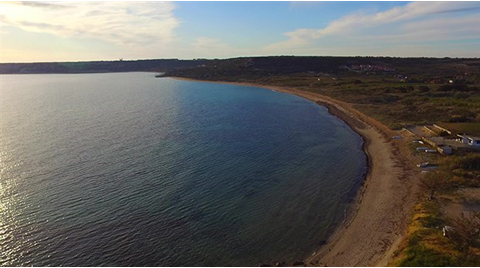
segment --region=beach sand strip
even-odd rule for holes
[[[219,83],[259,87],[285,93],[292,94],[305,98],[328,108],[331,113],[344,121],[357,133],[364,138],[364,149],[368,157],[369,170],[365,180],[357,195],[357,196],[344,221],[330,237],[326,243],[305,260],[306,264],[312,266],[386,266],[405,235],[412,208],[416,199],[418,188],[416,181],[417,174],[414,170],[414,160],[409,153],[405,140],[391,140],[392,135],[398,135],[379,122],[353,108],[352,104],[344,102],[319,94],[298,90],[293,88],[263,85],[259,84],[195,80],[182,78],[174,78],[181,80],[188,80],[198,82]]]

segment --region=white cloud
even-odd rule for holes
[[[316,29],[298,29],[284,34],[288,39],[265,47],[266,51],[281,53],[310,48],[325,39],[334,40],[338,38],[345,38],[361,42],[366,40],[408,42],[424,41],[449,40],[456,38],[480,38],[480,17],[478,13],[468,17],[448,16],[444,13],[454,13],[469,10],[480,10],[480,4],[476,2],[414,2],[401,7],[397,7],[381,12],[367,14],[363,12],[359,12],[343,17],[332,22],[324,28]],[[317,51],[322,50],[317,47]],[[351,47],[355,45],[350,43]]]
[[[394,34],[384,34],[374,38],[376,39],[390,42],[413,41],[417,42],[428,41],[442,41],[464,39],[471,39],[480,38],[480,16],[477,14],[463,17],[447,19],[441,18],[433,19],[426,21],[412,22],[406,23],[400,26],[398,32]]]
[[[95,38],[121,45],[150,45],[156,43],[166,43],[175,40],[174,30],[180,24],[173,14],[175,6],[172,2],[56,2],[49,3],[45,2],[5,2],[0,4],[0,19],[3,25],[15,26],[27,31],[33,32],[48,33],[63,37],[88,38]]]
[[[302,28],[284,33],[286,37],[284,41],[261,47],[257,47],[224,42],[220,31],[217,35],[203,36],[183,36],[183,38],[197,38],[192,42],[185,42],[174,34],[181,22],[174,16],[175,4],[171,2],[95,2],[0,2],[0,25],[13,27],[0,27],[0,36],[6,44],[7,35],[14,36],[20,32],[17,28],[30,32],[53,34],[56,38],[48,39],[52,36],[42,35],[43,43],[33,46],[20,45],[15,47],[10,41],[7,54],[7,47],[2,47],[3,57],[8,56],[8,60],[17,61],[21,58],[26,61],[37,60],[49,61],[57,54],[66,59],[124,59],[173,57],[182,58],[222,58],[242,56],[282,55],[376,55],[409,56],[419,52],[426,53],[434,53],[438,56],[459,55],[456,51],[473,56],[480,56],[480,49],[475,50],[471,39],[480,40],[480,2],[415,2],[378,12],[362,10],[337,19],[322,28]],[[290,4],[290,9],[304,9],[319,4],[310,2],[295,2]],[[249,33],[244,33],[244,40],[249,40]],[[25,57],[21,57],[22,53],[13,53],[23,49]],[[461,40],[470,39],[462,46]],[[475,12],[461,12],[471,9]],[[449,48],[446,41],[450,44],[456,43]]]

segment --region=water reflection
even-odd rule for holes
[[[24,261],[25,255],[29,253],[28,248],[36,243],[27,238],[30,233],[34,232],[35,228],[30,222],[30,216],[23,217],[23,221],[19,216],[25,213],[25,209],[29,207],[25,205],[26,197],[26,193],[20,193],[18,190],[18,181],[26,174],[14,172],[21,167],[21,161],[14,161],[12,155],[13,151],[0,140],[2,150],[0,153],[0,266],[10,266],[27,265]]]
[[[364,172],[360,139],[344,124],[314,104],[298,98],[255,88],[181,82],[169,79],[159,80],[146,73],[123,74],[6,76],[11,83],[2,83],[0,103],[0,266],[194,266],[198,265],[247,266],[279,259],[298,259],[311,250],[332,224],[342,217],[351,188],[355,188]],[[327,169],[340,162],[345,164],[341,170]]]

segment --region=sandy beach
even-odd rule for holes
[[[361,113],[353,108],[351,104],[330,98],[319,94],[302,91],[291,88],[272,86],[267,86],[259,84],[192,80],[198,82],[209,82],[261,87],[302,97],[327,107],[331,113],[345,121],[356,132],[364,138],[364,148],[369,160],[369,170],[363,185],[359,191],[355,202],[348,213],[346,219],[330,237],[327,243],[315,251],[305,261],[306,265],[315,266],[383,266],[387,265],[401,241],[407,226],[411,209],[415,200],[417,189],[415,182],[414,159],[410,156],[404,140],[392,140],[391,136],[398,135],[377,121]],[[174,78],[182,80],[191,80],[182,78]]]

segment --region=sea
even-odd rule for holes
[[[305,259],[321,246],[343,220],[364,178],[367,168],[366,156],[362,149],[363,140],[345,123],[329,113],[327,109],[300,97],[256,87],[183,81],[167,78],[155,78],[155,73],[133,73],[0,75],[0,266],[256,266],[284,261],[288,263]]]

